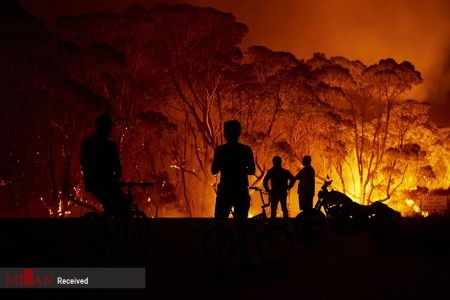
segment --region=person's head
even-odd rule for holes
[[[229,120],[224,123],[224,136],[227,142],[237,142],[239,138],[241,131],[241,124],[236,120]]]
[[[95,122],[96,133],[102,136],[109,136],[112,130],[112,120],[110,116],[106,114],[105,114],[98,116]]]
[[[282,160],[280,156],[274,156],[272,160],[274,168],[275,167],[281,167],[282,163]]]
[[[312,162],[311,156],[305,155],[307,156],[304,156],[302,160],[302,164],[305,166],[310,166],[311,164],[311,160]]]

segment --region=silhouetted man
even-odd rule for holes
[[[315,189],[315,171],[311,165],[311,156],[304,156],[302,160],[302,165],[304,166],[295,177],[296,180],[299,180],[298,188],[299,204],[300,210],[307,212],[311,211],[313,206],[313,201]]]
[[[117,146],[114,141],[109,138],[112,131],[112,119],[107,115],[101,115],[96,120],[95,124],[96,130],[96,134],[84,140],[82,144],[81,157],[81,165],[86,191],[90,192],[103,204],[105,215],[109,217],[111,213],[116,213],[125,212],[127,208],[124,196],[119,184],[119,180],[122,174],[122,168],[119,157]]]
[[[250,205],[250,198],[248,190],[248,175],[255,175],[255,165],[252,151],[250,147],[238,142],[241,131],[241,126],[239,122],[235,120],[231,120],[224,123],[224,136],[227,143],[217,147],[215,151],[211,169],[212,174],[215,175],[220,171],[220,181],[218,188],[215,209],[215,218],[220,219],[226,219],[228,216],[232,207],[234,207],[234,218],[237,220],[244,220],[247,218]]]
[[[277,210],[278,202],[280,202],[283,213],[283,218],[288,219],[288,212],[286,202],[288,189],[291,189],[295,183],[295,179],[293,175],[287,170],[282,167],[282,160],[280,156],[274,156],[272,160],[273,166],[267,173],[264,178],[263,183],[265,190],[270,193],[271,205],[271,218],[275,220]],[[269,181],[270,181],[271,186],[268,185]]]

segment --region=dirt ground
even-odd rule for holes
[[[260,261],[250,245],[249,253],[252,267],[244,269],[240,268],[239,255],[233,256],[228,265],[218,270],[206,262],[202,248],[202,242],[207,230],[215,226],[212,219],[148,219],[137,239],[123,247],[119,247],[113,242],[106,242],[95,235],[96,243],[87,244],[84,236],[91,234],[86,232],[79,219],[0,219],[0,266],[5,267],[111,267],[131,266],[146,268],[146,290],[1,290],[2,299],[12,299],[18,297],[41,297],[65,299],[178,299],[392,299],[448,299],[450,295],[450,220],[445,218],[428,219],[403,219],[398,237],[389,245],[381,246],[372,241],[365,233],[358,235],[337,235],[327,230],[316,240],[310,241],[299,238],[292,229],[292,224],[286,225],[292,237],[293,251],[288,260],[281,265],[269,266]]]

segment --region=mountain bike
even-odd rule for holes
[[[291,234],[286,228],[286,227],[267,217],[266,208],[270,206],[270,194],[257,187],[249,187],[249,189],[259,192],[262,205],[261,206],[261,213],[257,215],[253,216],[252,220],[262,220],[263,228],[257,233],[256,244],[256,250],[259,258],[265,263],[269,265],[276,265],[281,264],[289,258],[293,249],[293,240]],[[268,196],[268,201],[264,202],[264,194]]]
[[[121,254],[126,254],[130,257],[135,257],[142,256],[143,252],[136,254],[139,249],[145,249],[147,244],[148,230],[146,221],[147,217],[145,213],[133,202],[133,189],[136,187],[146,188],[155,185],[151,182],[120,182],[120,186],[126,190],[124,194],[124,200],[127,205],[123,206],[127,211],[113,212],[107,215],[103,212],[90,211],[81,216],[78,228],[78,243],[79,247],[78,251],[80,256],[84,256],[84,259],[93,259],[95,260],[106,252],[116,248],[111,246],[122,246]]]
[[[269,220],[265,209],[270,206],[270,199],[266,202],[263,195],[268,194],[258,187],[249,187],[249,189],[259,192],[261,203],[261,212],[249,219],[248,224],[251,230],[256,253],[259,260],[268,265],[279,265],[286,261],[291,255],[293,248],[293,240],[291,235],[287,229],[276,222]],[[212,266],[218,266],[222,267],[230,264],[235,255],[235,241],[239,238],[234,235],[240,230],[239,226],[230,226],[224,222],[210,229],[205,235],[203,239],[203,252],[205,260]]]

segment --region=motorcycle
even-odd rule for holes
[[[301,212],[296,216],[295,225],[296,231],[302,236],[314,238],[320,235],[324,230],[327,224],[333,232],[340,234],[359,234],[366,231],[372,239],[380,243],[392,241],[398,231],[401,214],[388,206],[382,202],[376,201],[368,205],[362,205],[353,201],[347,196],[340,192],[332,190],[328,190],[333,181],[327,177],[318,194],[318,200],[312,211],[306,212]],[[321,210],[323,208],[325,215]]]

